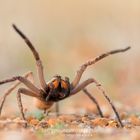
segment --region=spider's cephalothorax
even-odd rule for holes
[[[32,52],[36,61],[38,76],[40,84],[39,88],[35,85],[28,79],[29,75],[32,75],[31,71],[23,76],[15,76],[11,78],[1,81],[0,80],[0,84],[2,84],[10,82],[17,81],[15,84],[6,91],[2,99],[2,101],[0,105],[0,114],[7,96],[21,83],[22,83],[28,88],[19,88],[17,94],[17,98],[20,111],[23,119],[25,120],[25,119],[22,102],[21,101],[21,94],[22,94],[34,97],[36,101],[36,106],[41,109],[45,110],[48,109],[56,102],[66,98],[67,97],[77,94],[79,91],[83,90],[83,91],[96,105],[98,110],[101,117],[103,117],[103,114],[95,98],[85,89],[89,84],[94,83],[99,90],[100,90],[111,106],[121,126],[123,126],[122,122],[116,109],[113,104],[110,100],[105,91],[102,87],[100,83],[95,80],[94,78],[90,78],[86,80],[81,83],[80,82],[83,72],[85,71],[87,67],[94,64],[104,58],[110,55],[118,53],[124,52],[130,49],[130,47],[127,47],[123,49],[119,49],[110,51],[102,54],[97,57],[90,60],[81,65],[75,76],[74,80],[70,83],[68,78],[62,79],[61,76],[55,76],[52,80],[47,83],[46,82],[43,69],[43,65],[38,52],[30,41],[14,24],[13,27],[18,34],[22,37]]]
[[[69,78],[65,77],[65,80],[60,77],[62,76],[57,75],[55,76],[54,76],[52,80],[47,83],[48,87],[47,85],[46,93],[50,93],[48,94],[50,95],[46,96],[46,101],[58,101],[63,99],[69,96],[70,92],[70,87]]]

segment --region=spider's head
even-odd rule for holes
[[[70,91],[70,87],[69,78],[67,77],[64,78],[66,79],[62,79],[62,77],[58,75],[55,75],[51,81],[49,82],[48,83],[50,93],[51,91],[50,98],[51,99],[55,101],[57,101],[63,99],[69,95]]]

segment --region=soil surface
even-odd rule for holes
[[[74,140],[79,139],[89,139],[89,140],[94,138],[94,140],[105,139],[103,140],[109,139],[118,140],[124,139],[139,140],[140,138],[140,117],[137,115],[132,115],[124,113],[122,115],[121,113],[121,118],[124,125],[122,129],[116,119],[111,119],[111,117],[101,118],[101,117],[89,114],[82,115],[68,114],[59,114],[61,115],[57,116],[54,114],[50,114],[46,116],[42,114],[38,115],[37,117],[29,116],[27,118],[27,122],[24,121],[17,117],[18,118],[11,118],[1,117],[0,122],[0,134],[1,140],[23,140],[28,139],[33,140],[60,139]]]

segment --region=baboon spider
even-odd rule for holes
[[[40,84],[40,88],[39,88],[32,83],[28,78],[28,77],[33,74],[30,72],[26,74],[23,76],[15,76],[11,78],[4,80],[0,81],[0,84],[5,84],[5,83],[17,81],[14,85],[7,90],[4,95],[0,106],[0,115],[6,98],[11,92],[13,90],[21,83],[22,83],[28,88],[19,88],[17,94],[18,105],[20,110],[21,114],[23,120],[26,120],[25,117],[21,100],[21,93],[30,96],[35,97],[36,101],[36,105],[39,109],[46,110],[50,108],[54,103],[64,99],[73,95],[77,93],[82,90],[96,105],[98,110],[101,117],[103,117],[103,114],[98,103],[94,97],[85,89],[89,84],[94,83],[97,87],[103,94],[110,104],[119,122],[121,127],[123,127],[123,125],[116,109],[106,94],[100,83],[95,80],[94,78],[90,78],[86,80],[79,84],[81,78],[83,73],[86,69],[89,66],[94,64],[100,60],[110,55],[118,53],[124,52],[130,49],[130,47],[127,47],[123,49],[113,50],[106,53],[104,53],[93,59],[89,60],[81,65],[75,76],[74,81],[70,82],[68,77],[64,77],[66,78],[64,80],[61,76],[57,75],[54,76],[53,79],[46,83],[44,76],[42,61],[41,60],[39,54],[28,38],[13,24],[13,27],[15,30],[21,37],[26,43],[32,52],[34,57],[36,61],[38,75]]]

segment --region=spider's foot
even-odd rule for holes
[[[23,126],[25,128],[27,128],[28,127],[28,123],[26,121]]]
[[[48,114],[52,111],[50,110],[46,111],[48,110],[44,110],[43,115],[45,116],[43,117],[48,116],[50,115]]]

